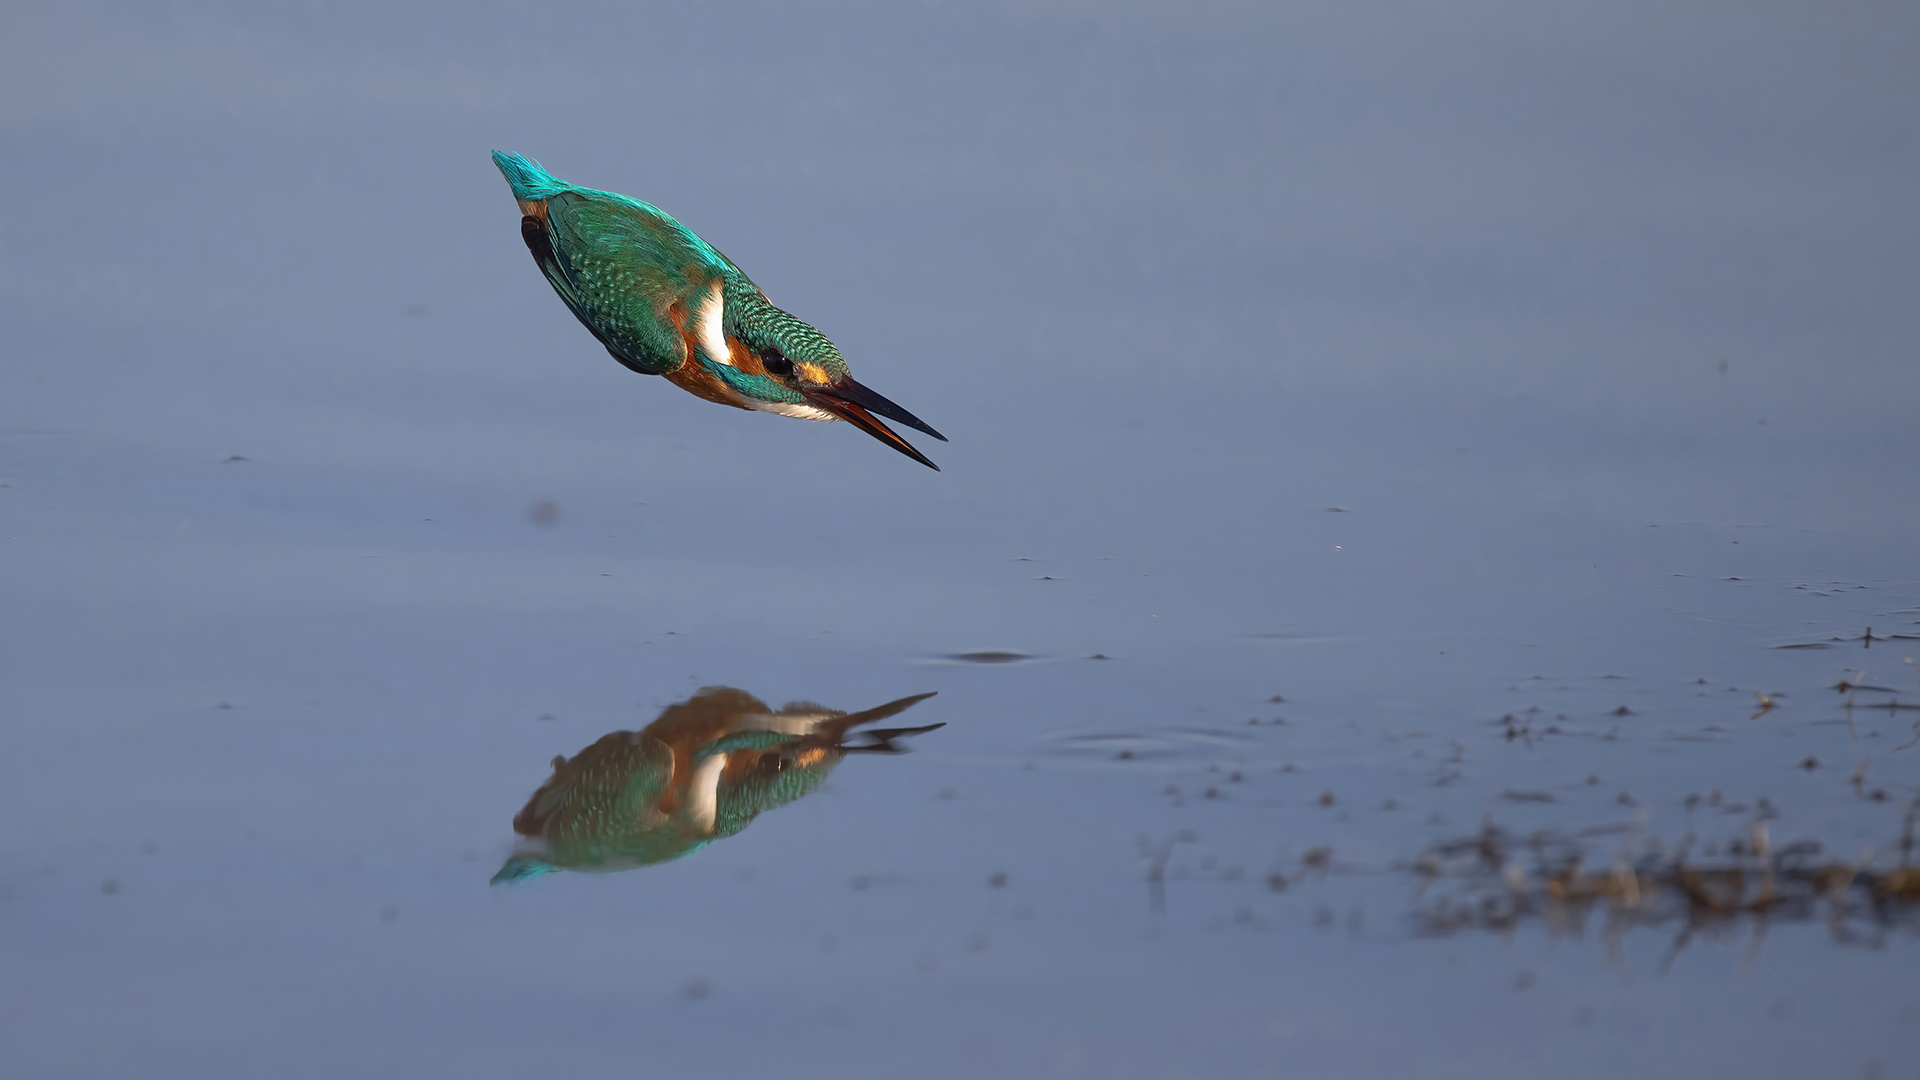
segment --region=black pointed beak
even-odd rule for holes
[[[886,417],[916,429],[944,442],[945,437],[902,407],[848,377],[838,385],[813,389],[802,388],[802,394],[813,404],[856,425],[885,444],[936,471],[938,467],[877,417]]]
[[[857,405],[869,412],[909,426],[944,442],[948,440],[929,425],[890,400],[848,377],[838,385],[822,391],[825,395]]]

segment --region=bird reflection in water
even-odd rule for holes
[[[609,733],[571,758],[555,757],[553,776],[534,793],[512,824],[523,840],[492,882],[522,881],[560,869],[608,873],[680,859],[742,829],[760,812],[786,804],[814,790],[848,753],[904,753],[894,740],[945,726],[852,730],[896,715],[933,694],[909,696],[854,715],[797,702],[775,711],[745,691],[715,686],[667,709],[642,731]]]

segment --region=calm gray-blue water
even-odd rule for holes
[[[408,1077],[590,1074],[836,1077],[1915,1076],[1920,1027],[1913,808],[1920,797],[1920,357],[1920,12],[1901,4],[1299,5],[1063,4],[415,5],[71,4],[12,13],[0,42],[0,112],[10,179],[0,252],[0,1056],[26,1077]],[[859,378],[945,432],[931,473],[853,429],[725,409],[618,367],[556,299],[527,255],[493,148],[664,207],[837,343]],[[488,884],[516,847],[515,815],[565,758],[715,685],[849,713],[937,690],[890,725],[946,725],[841,763],[821,789],[676,862]]]

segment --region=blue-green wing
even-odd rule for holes
[[[663,796],[672,774],[672,751],[658,740],[641,733],[617,732],[602,738],[569,761],[556,762],[554,776],[537,791],[514,821],[514,830],[522,835],[543,837],[554,844],[574,842],[609,843],[647,827],[658,812],[649,813]]]
[[[646,204],[609,193],[571,189],[548,198],[544,232],[552,257],[540,260],[543,271],[570,309],[622,363],[645,374],[663,374],[678,369],[687,359],[686,323],[700,293],[734,269],[723,256],[666,214]]]

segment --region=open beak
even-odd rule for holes
[[[886,398],[848,377],[836,386],[801,390],[809,403],[853,424],[905,455],[937,471],[938,467],[878,418],[885,417],[914,428],[944,442],[945,437],[909,412]]]

